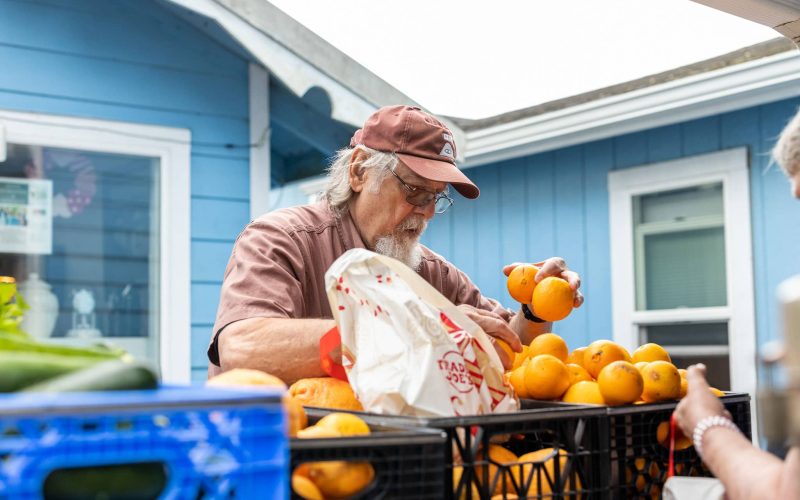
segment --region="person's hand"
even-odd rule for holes
[[[717,396],[710,391],[709,386],[705,378],[706,368],[703,364],[689,366],[687,371],[688,387],[687,394],[678,404],[675,411],[676,422],[680,427],[685,436],[691,437],[698,422],[707,416],[721,415],[730,418],[730,413],[726,410]]]
[[[569,283],[570,287],[575,293],[573,305],[576,308],[580,307],[584,301],[584,297],[579,290],[581,283],[580,276],[575,272],[569,270],[563,258],[559,257],[552,257],[544,261],[532,264],[539,268],[535,278],[536,283],[540,282],[544,278],[553,276],[561,278],[565,280]],[[504,266],[503,272],[507,277],[514,268],[522,264],[518,262]]]
[[[513,365],[513,359],[509,357],[505,350],[498,344],[496,339],[500,339],[506,342],[514,352],[522,352],[522,345],[518,336],[504,319],[496,313],[477,308],[466,304],[458,305],[459,310],[464,313],[482,329],[488,335],[498,354],[505,369],[510,369]]]

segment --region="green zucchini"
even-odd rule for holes
[[[35,352],[69,356],[94,357],[101,359],[117,359],[125,355],[125,351],[114,347],[102,346],[81,347],[81,348],[49,343],[39,343],[28,338],[16,335],[0,332],[0,351],[12,351]]]
[[[69,356],[38,352],[10,351],[0,351],[0,392],[12,392],[48,379],[89,367],[103,361],[103,358],[79,356]]]
[[[111,361],[104,361],[83,369],[75,371],[25,387],[21,392],[75,392],[152,389],[158,387],[158,377],[150,368],[140,363],[115,360]]]

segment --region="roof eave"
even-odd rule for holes
[[[472,167],[584,143],[735,110],[800,95],[800,51],[785,50],[772,55],[611,96],[507,122],[466,131],[466,146],[464,168]]]

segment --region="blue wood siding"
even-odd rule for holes
[[[770,151],[781,129],[800,105],[800,99],[791,99],[700,119],[470,169],[466,172],[481,187],[481,197],[473,202],[458,198],[453,208],[445,214],[435,217],[422,241],[455,263],[471,277],[485,294],[497,298],[510,307],[517,307],[506,291],[501,270],[504,264],[519,261],[537,261],[553,255],[563,256],[571,267],[582,274],[586,305],[554,327],[573,346],[584,345],[591,340],[612,337],[608,205],[607,175],[609,171],[681,158],[741,146],[749,148],[751,192],[757,340],[760,344],[779,335],[774,295],[775,288],[783,279],[800,272],[800,203],[790,197],[788,181],[777,167],[768,168]]]
[[[64,115],[185,128],[191,130],[192,194],[191,213],[192,255],[192,373],[195,378],[205,378],[206,361],[204,353],[218,301],[218,293],[227,258],[237,233],[249,221],[249,173],[248,62],[170,11],[159,2],[131,0],[46,0],[36,1],[0,0],[0,96],[0,109]]]

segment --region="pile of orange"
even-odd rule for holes
[[[494,490],[489,490],[492,499],[517,498],[513,491],[522,490],[523,498],[532,497],[549,497],[553,493],[550,484],[555,479],[555,460],[558,455],[559,467],[562,472],[567,469],[567,455],[562,449],[557,452],[552,448],[546,448],[534,451],[518,456],[508,449],[496,444],[490,444],[488,450],[488,459],[480,452],[476,457],[478,463],[488,463],[488,473],[483,470],[487,466],[481,465],[475,465],[475,477],[478,483],[483,483],[486,472],[489,486],[495,484]],[[573,472],[568,480],[571,489],[581,490],[581,482],[577,475]],[[456,491],[463,471],[461,466],[455,466],[453,473],[453,484]],[[472,498],[479,498],[480,493],[473,483],[470,487],[472,491]],[[462,498],[467,495],[462,494]]]
[[[519,353],[515,353],[512,369],[507,373],[507,379],[519,397],[528,399],[559,400],[572,403],[599,404],[612,406],[680,399],[686,395],[687,388],[686,371],[677,369],[665,348],[653,343],[642,345],[631,354],[621,345],[609,340],[598,340],[585,347],[580,347],[570,352],[564,339],[554,333],[545,333],[537,337]],[[712,392],[721,397],[722,392],[712,388]]]
[[[375,473],[371,464],[367,462],[353,462],[337,460],[304,463],[295,468],[292,474],[291,482],[294,493],[302,498],[310,500],[321,500],[325,498],[347,498],[358,493],[367,487],[374,479]],[[347,413],[330,413],[321,419],[314,425],[299,432],[297,437],[301,439],[320,438],[329,438],[364,435],[370,434],[370,427],[357,416]]]
[[[513,299],[523,304],[527,304],[534,315],[549,322],[559,321],[567,317],[572,311],[575,298],[575,292],[566,280],[556,277],[546,277],[537,283],[535,279],[539,269],[531,264],[522,264],[515,267],[509,274],[507,281],[507,286],[509,293]]]

